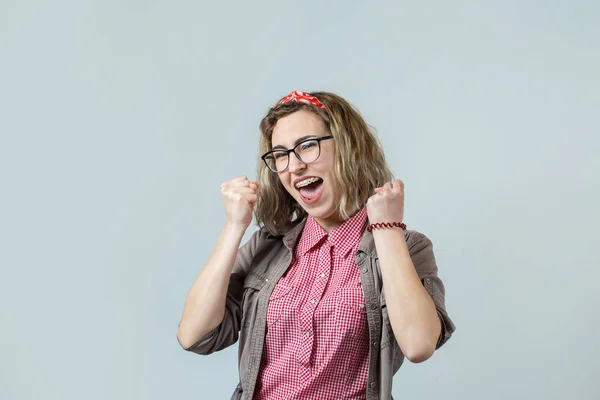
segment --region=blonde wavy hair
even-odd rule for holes
[[[321,92],[306,93],[315,97],[325,106],[327,112],[314,105],[294,102],[284,103],[279,102],[271,108],[260,123],[261,136],[259,146],[261,155],[271,150],[273,130],[278,120],[301,110],[306,110],[312,112],[321,118],[335,141],[335,165],[333,186],[338,194],[337,211],[345,221],[365,206],[368,198],[374,194],[374,189],[392,180],[392,173],[387,165],[382,147],[373,130],[354,107],[343,98],[330,92]],[[254,211],[257,224],[273,235],[282,235],[306,216],[306,212],[287,191],[282,184],[277,174],[272,172],[259,157],[257,166],[258,198]]]

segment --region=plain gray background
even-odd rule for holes
[[[459,330],[431,360],[417,365],[407,362],[395,377],[394,395],[399,399],[599,399],[600,394],[598,353],[600,256],[597,231],[600,200],[600,2],[594,1],[406,1],[351,4],[345,1],[257,2],[139,1],[34,1],[0,0],[0,270],[0,399],[228,399],[237,381],[236,346],[207,358],[187,353],[177,346],[176,331],[186,293],[210,253],[225,219],[218,184],[240,174],[254,179],[259,121],[272,103],[292,90],[331,90],[349,99],[377,130],[394,173],[406,183],[406,223],[432,238],[447,293],[447,307]]]

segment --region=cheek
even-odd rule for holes
[[[340,189],[339,186],[339,184],[338,186],[336,180],[334,177],[333,173],[329,173],[327,177],[327,188],[328,186],[330,192],[336,194],[334,193],[338,193]]]
[[[278,177],[280,182],[285,189],[290,193],[292,188],[285,182],[287,182],[289,181],[289,177],[287,176],[285,176],[285,172],[283,176],[281,173]]]

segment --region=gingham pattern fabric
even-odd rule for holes
[[[366,224],[366,209],[362,210],[328,235],[312,217],[308,218],[301,237],[295,249],[293,261],[287,272],[275,286],[269,302],[267,313],[267,331],[254,400],[317,399],[365,399],[366,394],[369,352],[368,329],[364,296],[360,281],[360,275],[353,259]]]

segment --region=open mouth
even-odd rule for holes
[[[322,192],[323,186],[323,180],[318,177],[309,177],[309,178],[299,181],[295,184],[295,187],[298,191],[302,199],[305,203],[309,204],[317,200],[320,196]]]

